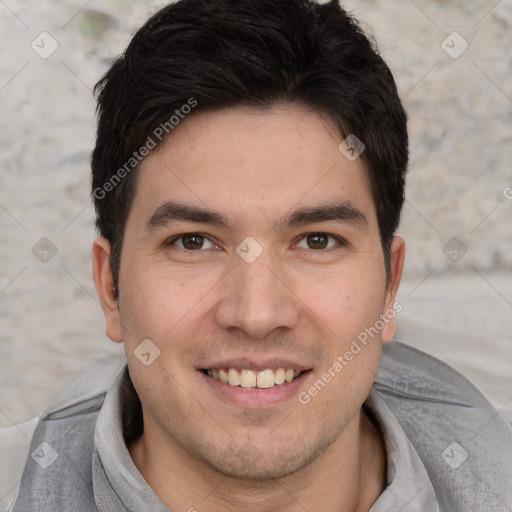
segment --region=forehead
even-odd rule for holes
[[[298,205],[315,205],[349,200],[370,218],[375,216],[367,175],[360,158],[350,162],[338,149],[341,139],[335,126],[327,117],[297,105],[261,109],[240,107],[207,112],[198,112],[182,120],[162,146],[148,155],[140,166],[133,210],[147,219],[158,206],[168,201],[176,200],[218,211],[234,222],[242,224],[248,220],[272,223],[285,212]]]

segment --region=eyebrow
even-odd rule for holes
[[[343,201],[338,203],[316,206],[299,208],[293,211],[282,218],[278,224],[278,229],[282,230],[288,227],[298,226],[315,223],[331,221],[335,221],[340,223],[356,225],[363,228],[367,227],[367,220],[365,216],[354,204],[349,201]]]
[[[350,201],[343,201],[330,204],[298,208],[282,217],[273,227],[273,231],[281,231],[287,228],[321,222],[334,221],[346,224],[356,225],[362,228],[367,227],[367,220],[364,214]],[[206,224],[223,228],[227,230],[234,230],[231,222],[224,216],[207,208],[184,204],[179,202],[169,201],[159,206],[146,223],[144,231],[148,234],[157,229],[166,227],[172,223],[181,221]]]

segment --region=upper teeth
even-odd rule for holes
[[[246,388],[268,388],[288,382],[290,382],[302,372],[298,370],[281,368],[277,369],[267,369],[260,371],[255,371],[247,369],[243,369],[240,371],[235,368],[226,368],[228,369],[211,370],[207,370],[207,374],[215,379],[233,386],[240,386]]]

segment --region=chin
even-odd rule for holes
[[[215,472],[229,478],[248,481],[260,482],[284,478],[300,471],[310,464],[323,453],[327,446],[308,446],[298,443],[288,447],[281,446],[277,448],[273,446],[261,447],[249,442],[245,444],[230,445],[221,450],[217,447],[213,450],[208,450],[208,454],[203,453],[197,454],[202,462]]]
[[[271,480],[277,480],[291,475],[299,471],[308,465],[309,461],[303,461],[299,462],[295,461],[282,461],[278,464],[259,461],[253,464],[248,461],[243,461],[231,458],[224,461],[220,464],[211,465],[210,468],[228,478],[250,482],[263,482]]]

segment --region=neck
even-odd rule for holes
[[[165,506],[172,510],[206,510],[232,512],[243,510],[254,512],[293,512],[307,510],[367,512],[384,489],[386,480],[386,455],[382,435],[378,429],[361,410],[338,438],[314,461],[298,472],[276,480],[258,481],[241,480],[220,474],[196,459],[169,440],[159,429],[145,423],[143,435],[129,447],[132,458],[139,471]]]

